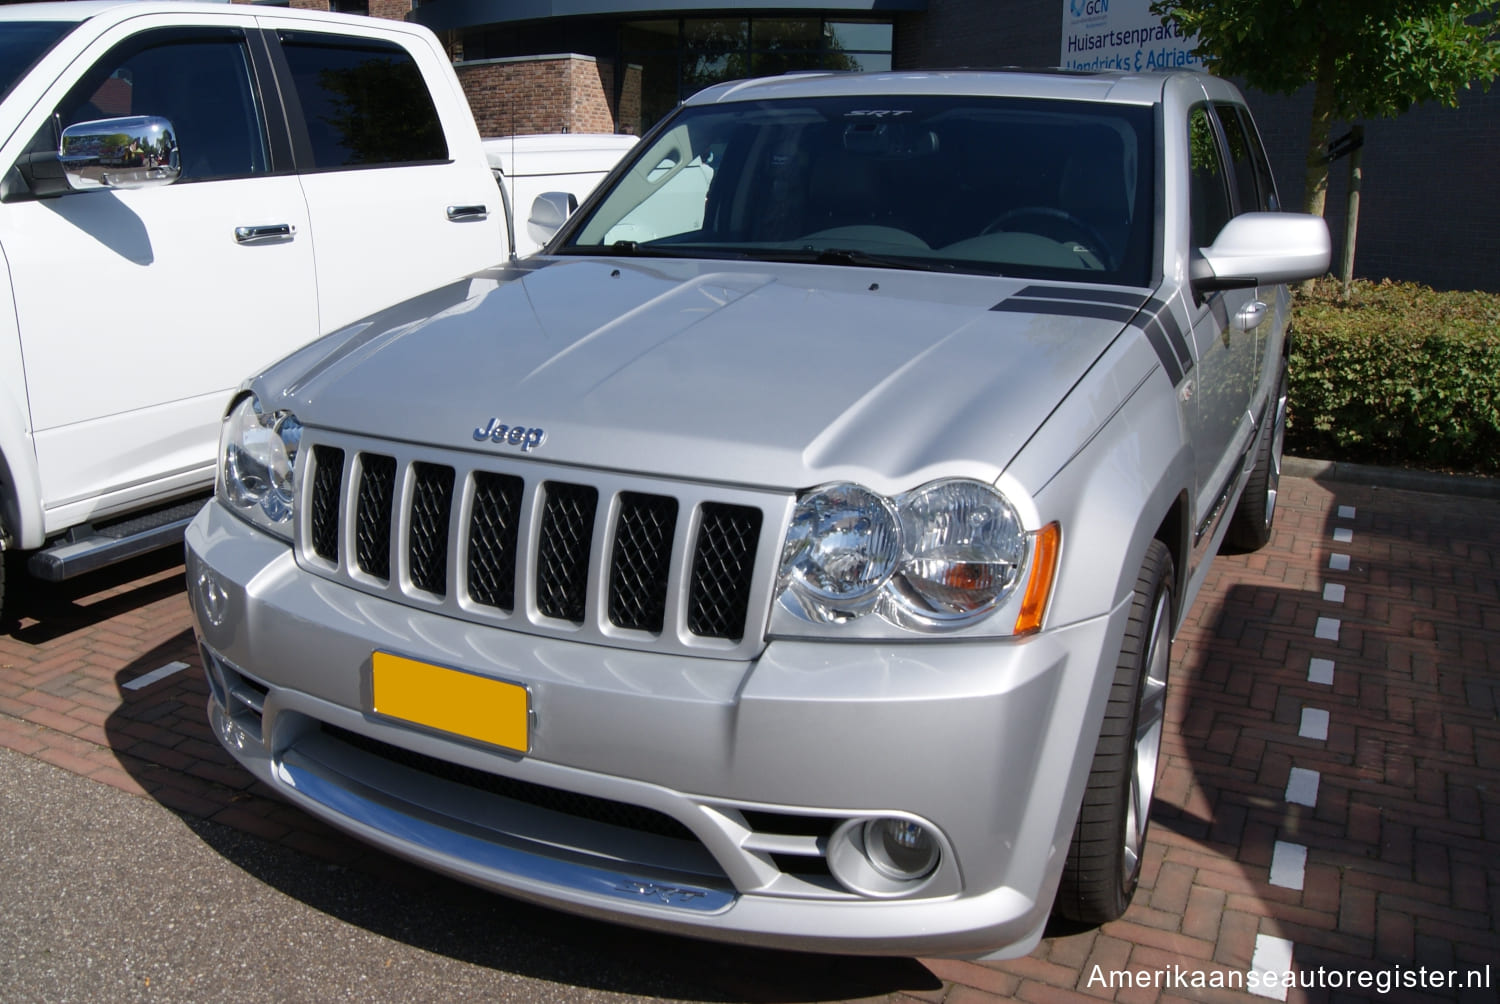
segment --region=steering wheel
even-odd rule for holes
[[[981,230],[981,234],[988,234],[1011,229],[1007,224],[1027,217],[1059,222],[1072,229],[1073,233],[1066,236],[1070,239],[1082,238],[1079,242],[1108,268],[1114,268],[1113,258],[1109,253],[1110,245],[1092,225],[1063,209],[1047,206],[1026,206],[1008,210],[990,222]],[[1028,228],[1018,228],[1028,232],[1039,232]],[[1051,236],[1043,232],[1040,236]]]

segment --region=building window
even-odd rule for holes
[[[752,17],[663,19],[627,22],[621,26],[619,38],[622,61],[642,66],[642,124],[647,127],[671,110],[679,101],[708,86],[728,80],[808,70],[890,70],[894,26],[888,21],[833,20],[814,17],[790,18]]]

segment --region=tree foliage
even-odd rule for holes
[[[1209,69],[1221,75],[1239,78],[1258,90],[1289,94],[1312,82],[1315,87],[1304,202],[1306,211],[1322,214],[1328,170],[1324,152],[1334,121],[1397,116],[1419,103],[1432,101],[1455,107],[1462,92],[1476,82],[1486,88],[1500,73],[1500,37],[1497,33],[1500,0],[1154,0],[1151,11],[1198,40],[1197,53]]]

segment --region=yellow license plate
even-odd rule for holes
[[[373,711],[377,714],[519,752],[529,751],[529,692],[523,686],[377,651],[372,656]]]

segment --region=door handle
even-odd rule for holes
[[[275,225],[237,226],[234,232],[236,242],[243,245],[255,245],[285,242],[294,239],[295,227],[289,224],[273,224]]]
[[[1247,331],[1255,329],[1263,323],[1268,308],[1265,303],[1256,300],[1248,303],[1236,314],[1233,322],[1236,329]]]
[[[451,205],[446,208],[447,220],[455,222],[488,219],[488,206],[481,205]]]

